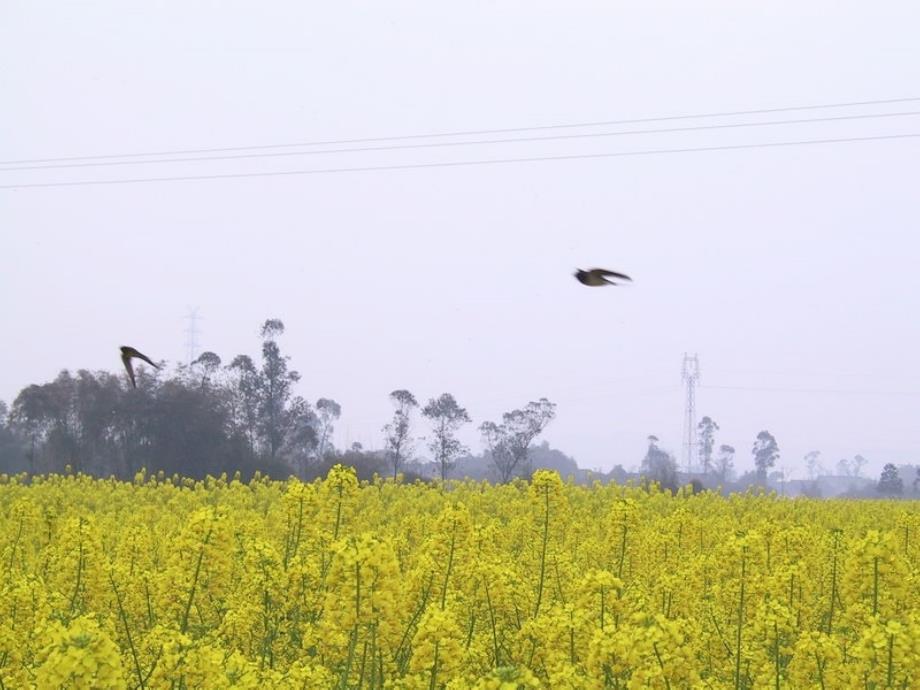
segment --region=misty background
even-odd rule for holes
[[[616,3],[466,3],[461,6],[413,3],[308,5],[293,2],[160,4],[5,2],[0,10],[0,321],[3,325],[0,398],[10,404],[26,386],[52,381],[60,370],[108,370],[124,379],[117,347],[129,343],[157,360],[187,364],[188,310],[200,313],[197,353],[214,351],[227,363],[240,352],[258,357],[260,325],[269,317],[285,321],[281,346],[301,375],[295,391],[311,403],[324,396],[342,405],[333,440],[338,447],[382,448],[391,390],[409,389],[423,402],[449,391],[474,420],[459,432],[463,442],[480,452],[479,424],[543,396],[556,404],[556,416],[540,437],[587,468],[639,467],[652,433],[679,459],[684,400],[680,371],[684,351],[700,354],[697,412],[719,423],[716,441],[737,448],[736,469],[752,468],[751,447],[760,430],[773,433],[788,473],[805,478],[805,454],[819,449],[827,465],[861,454],[874,478],[885,464],[918,462],[920,401],[917,166],[920,138],[640,156],[241,178],[49,187],[27,185],[407,165],[919,134],[918,115],[703,131],[299,156],[20,170],[38,159],[265,145],[556,125],[917,97],[920,52],[916,39],[920,10],[915,3]],[[920,111],[916,100],[832,109],[528,132],[523,137]],[[620,269],[635,279],[631,286],[588,290],[571,277],[575,267]]]

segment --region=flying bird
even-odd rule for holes
[[[121,358],[133,387],[136,388],[136,383],[135,376],[131,360],[134,358],[140,359],[157,369],[160,367],[157,365],[145,355],[134,348],[129,346],[120,346]]]
[[[632,280],[630,277],[624,274],[608,270],[598,268],[594,268],[586,271],[579,268],[574,275],[580,283],[591,287],[610,285],[617,285],[619,284],[608,278],[615,278],[628,281]]]

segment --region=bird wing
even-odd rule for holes
[[[132,384],[132,387],[136,388],[136,383],[135,376],[132,365],[131,360],[132,355],[128,352],[123,352],[121,357],[124,365],[129,377]]]
[[[159,369],[159,366],[157,365],[145,355],[136,350],[132,350],[131,355],[140,359],[154,367],[154,368]]]
[[[613,277],[625,280],[631,281],[632,279],[628,276],[624,274],[617,272],[604,269],[592,269],[591,273],[595,273],[601,276],[608,277]]]

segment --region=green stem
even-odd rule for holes
[[[873,615],[877,615],[878,611],[879,574],[879,557],[874,557],[873,562]]]
[[[469,649],[474,632],[476,619],[475,618],[475,613],[471,607],[470,614],[470,621],[469,625],[468,632],[465,644],[465,648]]]
[[[837,555],[839,540],[839,532],[834,531],[834,544],[832,568],[832,588],[828,619],[827,634],[832,634],[834,613],[835,604],[837,596]]]
[[[887,673],[887,687],[892,687],[893,667],[893,635],[889,635],[888,646]]]
[[[653,649],[658,662],[663,674],[664,674],[664,665],[657,646],[657,642],[653,642]],[[663,679],[664,679],[667,690],[670,690],[670,685],[669,681],[666,676],[663,675]]]
[[[824,678],[824,663],[816,651],[815,656],[817,666],[819,683],[822,690],[826,690]]]
[[[602,631],[604,630],[605,622],[605,588],[601,587],[600,592],[600,601],[601,605],[600,610],[600,626]]]
[[[188,620],[198,582],[205,549],[205,546],[208,544],[212,534],[213,528],[210,528],[200,549],[193,579],[180,628],[182,633],[186,632],[188,624]]]
[[[434,659],[431,670],[431,675],[429,685],[429,690],[435,690],[439,663],[439,642],[435,642],[435,648]]]
[[[497,636],[494,609],[492,605],[488,584],[485,580],[483,580],[489,611],[491,624],[494,652],[494,666],[497,667],[501,666],[500,661],[499,646],[497,640]]]
[[[625,552],[628,526],[624,523],[622,528],[622,532],[618,568],[617,577],[621,579],[625,560]]]
[[[546,555],[548,539],[549,505],[549,493],[548,489],[544,489],[545,503],[544,525],[540,566],[540,577],[538,585],[537,599],[533,616],[535,617],[538,615],[541,603],[544,585]]]
[[[145,595],[148,619],[148,629],[154,625],[154,616],[152,608],[150,593],[149,588],[149,582],[145,579],[144,581]]]
[[[346,690],[348,686],[348,680],[354,656],[354,652],[357,638],[357,624],[356,624],[350,635],[347,660],[341,677],[339,686],[341,690]]]
[[[399,660],[400,655],[405,645],[409,639],[410,633],[427,607],[427,603],[430,595],[432,584],[432,578],[430,578],[423,593],[421,601],[417,609],[410,620],[399,644],[394,654],[394,660]],[[400,671],[404,670],[405,663],[400,662]]]
[[[131,635],[129,626],[120,595],[112,574],[110,571],[109,578],[115,595],[120,617],[124,625],[127,638],[134,663],[141,690],[145,690],[145,681],[142,675],[134,643]]]
[[[24,528],[24,518],[21,517],[16,538],[11,549],[9,562],[7,568],[7,576],[11,574],[16,551]],[[2,683],[2,679],[0,679],[0,683]]]
[[[740,690],[741,686],[741,649],[744,608],[745,582],[746,568],[746,547],[742,551],[740,593],[738,615],[738,622],[736,636],[736,656],[734,684],[735,690]]]
[[[79,523],[80,536],[78,562],[78,567],[75,587],[70,604],[70,610],[72,614],[75,608],[77,596],[78,596],[82,583],[82,578],[84,562],[84,557],[83,532],[82,528],[83,524],[83,518],[80,518]]]
[[[455,551],[456,527],[456,522],[455,520],[451,535],[451,539],[448,562],[444,582],[442,587],[441,604],[441,609],[444,610],[446,605],[446,596],[449,578],[451,573],[453,560]]]
[[[778,624],[774,621],[774,650],[775,672],[775,689],[779,690],[780,686],[780,666],[779,649],[778,628]]]

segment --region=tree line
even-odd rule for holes
[[[323,474],[336,462],[355,466],[361,477],[428,471],[417,462],[419,452],[426,453],[440,479],[451,477],[459,459],[470,467],[470,450],[457,437],[461,429],[473,423],[468,411],[448,392],[422,403],[407,389],[391,391],[392,417],[381,429],[383,450],[366,452],[358,443],[341,450],[333,443],[335,425],[342,415],[341,405],[330,397],[319,397],[312,403],[294,392],[301,378],[278,343],[285,330],[280,319],[267,319],[260,329],[260,357],[239,354],[225,364],[215,352],[205,352],[189,365],[180,365],[170,372],[138,367],[136,389],[128,385],[123,375],[102,371],[63,371],[51,382],[24,387],[9,408],[0,400],[0,472],[51,473],[69,471],[131,479],[141,468],[197,478],[239,471],[245,478],[257,471],[279,479],[294,475],[306,480]],[[735,478],[735,447],[715,442],[720,426],[707,415],[697,425],[697,472],[681,473],[673,456],[659,446],[658,437],[651,435],[637,476],[671,490],[694,480],[702,487],[738,490],[753,485],[783,484],[786,473],[773,470],[781,454],[776,438],[766,429],[757,434],[751,448],[754,470]],[[530,474],[535,441],[555,417],[557,405],[544,398],[503,414],[500,420],[479,423],[483,451],[478,466],[486,462],[491,477],[502,482]],[[879,495],[892,496],[920,493],[920,467],[916,477],[900,478],[896,465],[888,464],[871,490]],[[818,496],[827,472],[816,450],[801,460],[809,481],[802,493]],[[858,480],[867,460],[860,455],[836,463],[837,476]],[[618,465],[605,478],[621,482],[636,477]],[[424,424],[425,436],[415,433]]]
[[[729,490],[742,490],[751,486],[765,487],[786,482],[785,470],[773,470],[780,457],[780,448],[775,436],[767,430],[760,431],[754,440],[751,451],[754,469],[736,478],[734,468],[736,449],[728,444],[720,444],[716,453],[715,435],[721,428],[710,416],[703,416],[697,426],[697,472],[681,474],[674,456],[658,446],[659,439],[653,435],[648,436],[648,449],[640,467],[640,474],[645,480],[657,482],[661,487],[675,491],[682,483],[693,482],[701,488],[721,488]],[[830,475],[820,459],[821,451],[811,451],[801,460],[808,478],[803,490],[804,495],[821,496],[821,487],[830,476],[852,480],[864,479],[860,473],[869,460],[858,454],[852,459],[842,458],[836,464],[836,475]],[[896,465],[888,463],[884,466],[877,482],[871,483],[872,488],[862,490],[851,488],[848,495],[865,497],[876,495],[895,497],[909,493],[920,494],[920,466],[916,467],[916,475],[907,487]]]
[[[413,431],[419,414],[429,427],[426,446],[442,480],[448,478],[458,459],[469,451],[456,436],[462,427],[472,423],[471,417],[449,392],[421,404],[409,390],[394,390],[389,397],[394,407],[392,419],[381,429],[384,451],[366,452],[357,443],[348,449],[337,449],[331,439],[343,409],[333,398],[321,397],[312,403],[293,390],[301,378],[278,343],[285,329],[281,319],[267,319],[260,328],[261,357],[239,354],[226,364],[215,352],[205,352],[189,365],[179,365],[169,374],[139,366],[136,389],[127,385],[123,376],[103,371],[63,371],[51,382],[26,386],[9,407],[0,401],[0,472],[48,473],[69,471],[131,479],[139,470],[195,477],[238,472],[247,477],[257,471],[280,479],[292,475],[307,479],[323,474],[335,461],[354,465],[365,472],[396,475],[415,458],[417,438]],[[529,470],[529,451],[531,444],[555,416],[555,405],[544,398],[504,414],[500,422],[483,422],[479,428],[495,471],[503,482]]]

